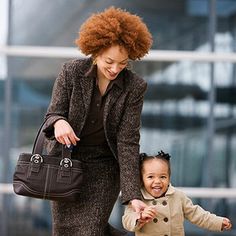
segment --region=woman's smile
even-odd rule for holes
[[[125,48],[118,45],[114,45],[109,48],[105,50],[100,54],[96,57],[98,79],[101,80],[106,80],[110,81],[115,79],[119,74],[126,66],[128,62],[128,54]]]

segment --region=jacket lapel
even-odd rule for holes
[[[94,82],[92,77],[82,77],[80,81],[82,94],[83,105],[84,105],[85,116],[86,118],[89,110],[89,107],[91,102],[92,94],[93,90]]]
[[[104,125],[106,124],[108,113],[109,115],[110,110],[116,101],[117,101],[124,90],[125,82],[124,82],[126,74],[126,70],[123,70],[118,76],[116,80],[113,85],[112,89],[113,90],[109,92],[107,97],[104,109]],[[105,126],[104,127],[105,129]]]

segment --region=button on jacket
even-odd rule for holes
[[[213,231],[221,231],[222,221],[223,223],[223,218],[210,213],[211,212],[206,211],[198,205],[194,205],[190,199],[181,191],[177,189],[170,185],[169,188],[164,197],[154,198],[143,189],[141,191],[143,196],[143,200],[147,205],[151,206],[155,206],[157,211],[157,216],[153,220],[153,221],[146,224],[141,228],[139,226],[136,222],[140,215],[133,211],[130,205],[126,206],[125,212],[122,218],[123,225],[126,230],[135,232],[135,236],[166,236],[164,235],[173,236],[184,236],[184,219],[188,220],[192,223],[202,228]]]
[[[147,85],[145,81],[129,70],[124,69],[120,78],[122,82],[122,86],[113,85],[112,91],[108,93],[104,107],[104,112],[103,123],[106,140],[113,154],[119,163],[120,169],[120,183],[123,203],[135,198],[141,199],[139,187],[140,178],[139,177],[139,158],[140,120],[140,116],[143,104],[143,100]],[[54,86],[52,99],[46,117],[46,122],[44,131],[47,138],[54,140],[46,145],[49,153],[59,153],[61,149],[54,137],[54,129],[53,125],[57,120],[62,119],[67,120],[79,138],[83,128],[89,111],[94,84],[94,79],[88,73],[92,67],[92,58],[86,59],[77,59],[64,64],[61,72],[55,82]]]

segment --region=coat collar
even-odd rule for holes
[[[95,83],[93,82],[96,78],[97,72],[97,66],[92,64],[92,60],[90,57],[86,62],[86,68],[84,72],[84,76],[80,79],[80,83],[82,91],[82,96],[85,112],[86,110],[86,117],[87,115],[89,110],[89,106],[91,102],[92,95]],[[111,81],[112,91],[109,92],[106,99],[106,103],[104,109],[104,122],[106,123],[107,116],[109,113],[109,111],[113,105],[117,100],[125,88],[125,79],[127,75],[126,69],[124,69],[118,76],[115,80]]]
[[[155,198],[148,193],[144,188],[141,188],[141,192],[144,199],[145,200],[152,200],[157,199]],[[169,183],[169,187],[165,195],[166,196],[168,196],[174,194],[175,190],[175,188],[170,184]]]
[[[91,102],[92,94],[94,85],[93,81],[95,80],[90,76],[89,76],[92,71],[93,66],[92,65],[92,59],[90,58],[85,61],[84,69],[84,73],[82,70],[81,72],[82,74],[80,79],[79,82],[81,86],[82,97],[84,106],[84,108],[86,112],[85,116],[87,117],[88,112],[89,110],[89,106]]]
[[[121,89],[123,90],[124,86],[124,80],[126,69],[124,69],[124,70],[120,72],[116,79],[111,81],[109,84],[110,87],[114,85],[116,85]],[[93,63],[85,73],[85,78],[86,76],[88,80],[89,79],[93,80],[97,78],[97,65],[93,65]]]

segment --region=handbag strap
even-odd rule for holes
[[[37,133],[36,137],[34,141],[33,147],[32,154],[42,154],[43,152],[44,142],[45,138],[45,134],[43,132],[43,128],[46,122],[46,120],[44,120],[44,121],[41,125]],[[62,158],[67,157],[67,158],[71,158],[71,154],[72,150],[66,147],[66,145],[62,145],[61,143],[62,153]]]

